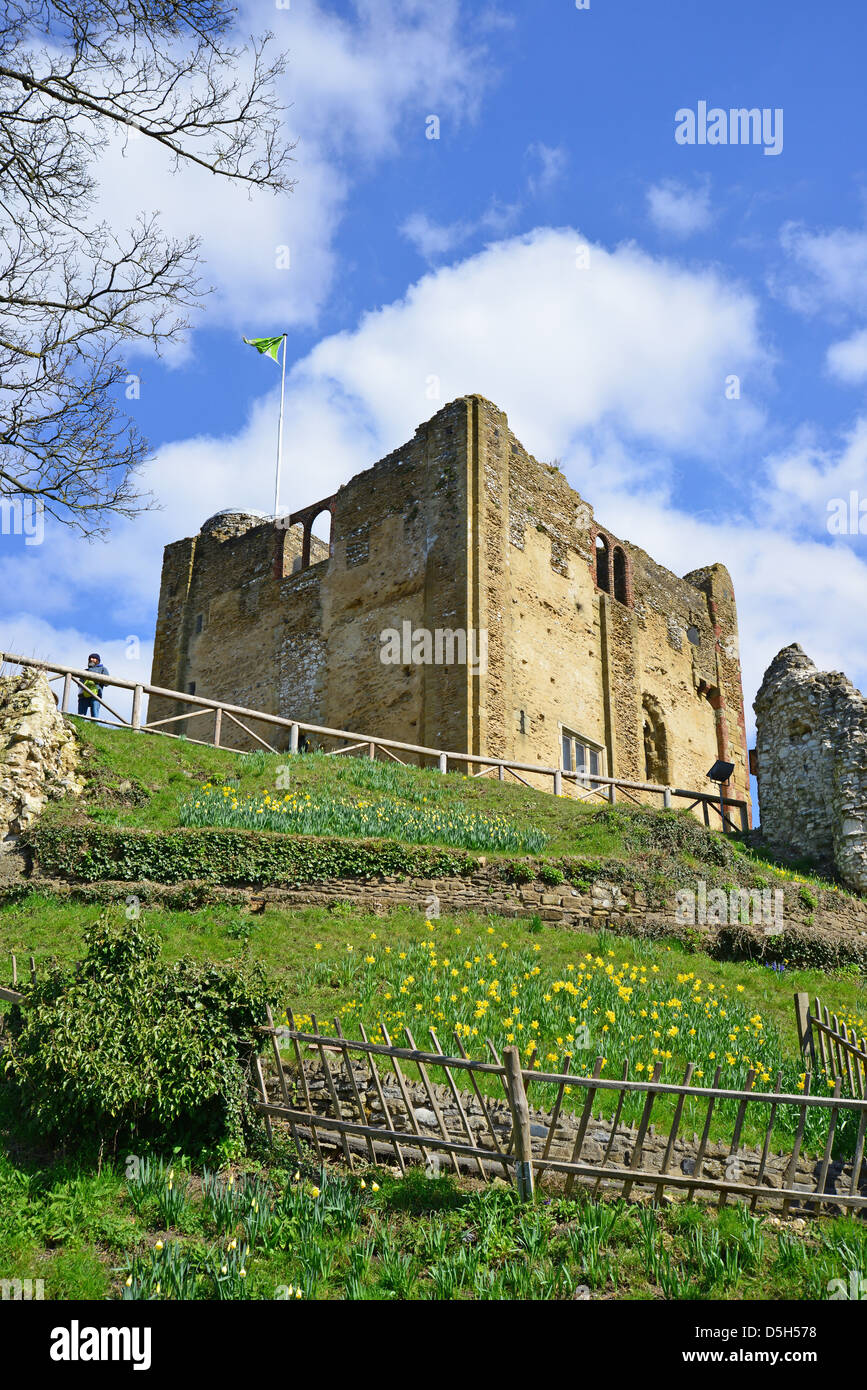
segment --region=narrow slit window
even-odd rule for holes
[[[620,546],[614,548],[613,557],[613,567],[614,595],[615,599],[624,605],[628,605],[628,589],[626,555]]]
[[[609,594],[611,588],[609,567],[610,553],[608,542],[606,538],[601,534],[596,537],[596,582],[598,587]]]

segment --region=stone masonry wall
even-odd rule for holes
[[[768,668],[755,702],[757,721],[756,751],[762,834],[766,843],[778,853],[813,859],[827,869],[834,869],[849,888],[867,895],[867,700],[842,673],[820,672],[796,643],[782,650]]]
[[[45,673],[31,669],[15,676],[0,678],[0,854],[14,849],[19,834],[33,824],[48,798],[80,793],[84,784],[77,774],[78,753],[75,735],[61,714]]]
[[[310,568],[298,571],[301,537],[261,517],[222,513],[205,524],[199,536],[177,542],[165,551],[152,682],[316,723],[413,742],[549,766],[560,763],[564,728],[599,747],[604,773],[707,790],[706,771],[719,756],[736,764],[729,793],[750,799],[734,598],[730,577],[721,564],[678,578],[601,525],[555,465],[541,464],[526,451],[496,406],[476,395],[453,401],[417,430],[413,439],[339,489],[333,500],[331,545],[314,552]],[[446,629],[488,633],[487,671],[474,676],[465,664],[381,663],[381,633],[407,624],[433,632]],[[625,565],[625,590],[597,584],[596,547],[602,537]],[[647,755],[649,709],[665,759],[651,772]],[[178,713],[167,701],[151,700],[151,718]],[[228,744],[241,735],[224,721],[222,735]],[[198,724],[207,738],[209,718]]]

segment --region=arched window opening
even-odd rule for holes
[[[613,569],[614,595],[615,599],[624,605],[628,604],[627,568],[626,557],[622,547],[614,547],[613,556]]]
[[[671,782],[669,760],[668,739],[660,703],[653,696],[645,695],[642,702],[643,712],[643,728],[645,763],[645,773],[647,781],[668,786]]]
[[[315,564],[330,557],[332,550],[332,529],[333,519],[330,507],[323,507],[319,512],[310,516],[308,523],[309,549],[309,564]]]
[[[600,534],[596,538],[596,582],[598,587],[609,594],[611,587],[610,578],[610,552],[607,538]]]

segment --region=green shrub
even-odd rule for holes
[[[505,865],[504,876],[507,881],[517,885],[523,885],[534,881],[537,875],[536,866],[517,861]]]
[[[21,1111],[41,1137],[71,1147],[147,1143],[158,1138],[162,1146],[177,1138],[191,1148],[224,1143],[240,1144],[255,1122],[249,1106],[249,1071],[260,1041],[255,1029],[262,1023],[269,992],[262,969],[201,965],[186,959],[171,965],[161,962],[159,940],[130,921],[114,927],[101,918],[84,933],[86,955],[74,970],[53,967],[28,988],[25,999],[9,1016],[10,1041],[5,1073]]]
[[[594,814],[593,821],[621,837],[628,847],[638,851],[658,851],[673,855],[686,855],[703,864],[726,866],[733,862],[733,850],[729,839],[708,829],[687,811],[674,811],[663,814],[647,809],[618,806],[600,810]]]
[[[543,864],[539,870],[539,879],[547,885],[554,886],[564,883],[564,875],[562,871],[554,865],[548,864]]]
[[[364,879],[388,875],[436,878],[469,874],[478,866],[475,858],[465,852],[402,844],[394,842],[294,836],[229,829],[181,830],[165,833],[93,826],[45,826],[37,826],[23,839],[40,875],[87,882],[112,881],[182,884],[192,881],[251,886],[297,885],[334,877]]]

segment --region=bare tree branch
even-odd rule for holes
[[[104,532],[113,515],[132,516],[150,504],[137,490],[137,475],[149,448],[124,410],[123,386],[130,379],[121,354],[126,343],[148,343],[157,351],[180,337],[202,296],[197,237],[174,241],[162,233],[155,217],[143,217],[131,229],[113,230],[95,217],[97,160],[118,134],[149,140],[167,153],[175,169],[196,165],[240,185],[285,194],[293,188],[275,83],[286,67],[284,56],[269,56],[270,35],[250,39],[245,47],[235,41],[236,10],[221,0],[6,0],[0,23],[0,494],[39,497],[51,514],[89,536]]]

